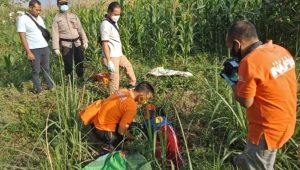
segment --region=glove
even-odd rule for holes
[[[60,56],[61,56],[60,50],[56,49],[54,51],[55,55]]]
[[[238,77],[236,73],[233,74],[229,76],[225,74],[222,74],[222,76],[230,86],[236,85],[237,81],[238,81]]]
[[[109,60],[107,65],[108,69],[110,72],[114,72],[115,71],[115,67],[112,61],[110,60]]]
[[[84,43],[83,46],[84,49],[87,49],[88,47],[88,43]]]

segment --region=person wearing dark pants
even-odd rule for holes
[[[56,14],[53,20],[52,27],[52,41],[54,53],[58,56],[62,56],[63,58],[65,70],[65,74],[72,79],[73,66],[74,68],[75,66],[77,75],[79,80],[83,80],[84,67],[83,66],[84,55],[83,48],[86,49],[88,48],[88,40],[85,32],[78,16],[71,12],[68,12],[69,7],[68,4],[68,0],[57,0],[57,5],[59,9],[59,13]]]
[[[32,49],[31,51],[35,57],[35,60],[32,60],[30,61],[32,69],[32,80],[34,85],[34,89],[38,92],[39,92],[43,89],[41,89],[41,84],[39,78],[39,74],[41,70],[42,69],[44,76],[45,81],[48,88],[48,89],[52,89],[53,87],[53,85],[51,81],[50,74],[49,61],[50,63],[50,51],[48,47],[44,47],[46,48]]]
[[[43,36],[42,31],[38,28],[37,24],[44,28],[45,26],[43,20],[39,15],[41,11],[41,3],[37,0],[31,0],[29,3],[29,13],[20,17],[18,20],[17,29],[23,46],[26,52],[27,57],[31,64],[32,68],[32,79],[34,86],[34,92],[39,94],[42,90],[41,85],[39,78],[39,74],[42,68],[45,80],[49,90],[51,90],[53,87],[50,77],[49,67],[50,53],[47,42]]]
[[[91,125],[96,136],[99,140],[104,142],[104,146],[101,151],[100,155],[104,152],[109,152],[119,148],[117,147],[120,146],[124,136],[128,137],[127,140],[132,140],[133,137],[127,130],[134,119],[137,112],[138,105],[144,105],[153,97],[154,93],[154,88],[150,83],[146,82],[141,82],[133,89],[122,89],[118,90],[107,98],[102,100],[98,100],[90,105],[85,109],[79,113],[81,119],[85,125]]]
[[[297,120],[297,92],[298,86],[296,72],[296,65],[293,57],[287,49],[275,44],[271,40],[263,44],[259,39],[255,26],[250,21],[236,21],[228,30],[226,40],[226,45],[231,50],[231,54],[238,63],[238,68],[237,73],[224,74],[223,78],[231,85],[234,94],[234,98],[238,101],[240,105],[246,108],[248,125],[247,131],[247,142],[244,151],[240,154],[235,156],[233,159],[234,164],[243,170],[273,170],[276,158],[276,152],[286,144],[294,133]]]
[[[62,54],[64,63],[65,73],[66,75],[70,75],[72,74],[73,66],[73,62],[76,69],[76,73],[78,77],[83,77],[84,68],[83,63],[84,57],[83,50],[80,46],[76,47],[73,43],[72,48],[70,48],[62,46]],[[74,63],[73,61],[74,59]]]
[[[111,131],[100,130],[95,127],[93,123],[91,126],[93,130],[93,132],[95,136],[98,140],[102,141],[108,145],[103,146],[102,148],[104,153],[114,150],[115,147],[117,151],[118,150],[120,149],[119,143],[120,144],[124,138],[123,136],[118,133],[117,134],[118,124],[115,132]]]

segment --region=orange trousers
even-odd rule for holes
[[[120,67],[124,68],[125,70],[126,75],[129,80],[129,84],[132,85],[136,85],[136,78],[132,65],[129,61],[126,56],[121,56],[123,57],[114,57],[109,59],[113,62],[113,63],[115,67],[115,71],[114,72],[110,72],[109,92],[111,94],[115,91],[119,89],[120,78],[120,74],[119,73]],[[103,57],[103,61],[106,66],[107,66],[107,59]]]

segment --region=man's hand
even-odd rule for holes
[[[225,75],[227,74],[222,74],[222,76],[230,86],[236,85],[237,81],[238,81],[238,77],[236,73],[233,73],[235,74],[231,74],[230,76]]]
[[[87,49],[88,47],[88,43],[84,43],[83,46],[84,49]]]
[[[35,60],[35,56],[34,55],[30,50],[27,54],[27,58],[31,61]]]
[[[29,48],[29,47],[26,37],[26,33],[24,32],[19,32],[19,36],[21,40],[22,44],[25,49],[27,57],[30,61],[35,60],[35,56],[34,55]]]
[[[249,98],[245,99],[247,98],[239,97],[238,94],[235,84],[234,86],[233,84],[232,89],[234,93],[234,97],[236,101],[237,100],[240,104],[242,106],[246,108],[248,108],[252,106],[254,101],[254,98],[253,97]]]
[[[54,52],[56,56],[61,56],[60,50],[56,49],[55,48]]]
[[[111,72],[115,72],[115,66],[111,60],[109,60],[107,64],[108,70]]]

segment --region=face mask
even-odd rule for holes
[[[69,8],[68,5],[61,5],[60,8],[61,11],[64,12],[68,11]]]
[[[232,56],[234,56],[232,57],[239,59],[237,60],[241,61],[243,57],[241,53],[241,48],[238,48],[240,49],[236,52],[234,49],[234,44],[232,48],[231,49],[231,53],[230,51],[231,55]]]
[[[112,21],[117,22],[118,22],[118,21],[120,17],[119,15],[117,16],[112,16],[111,19]]]

